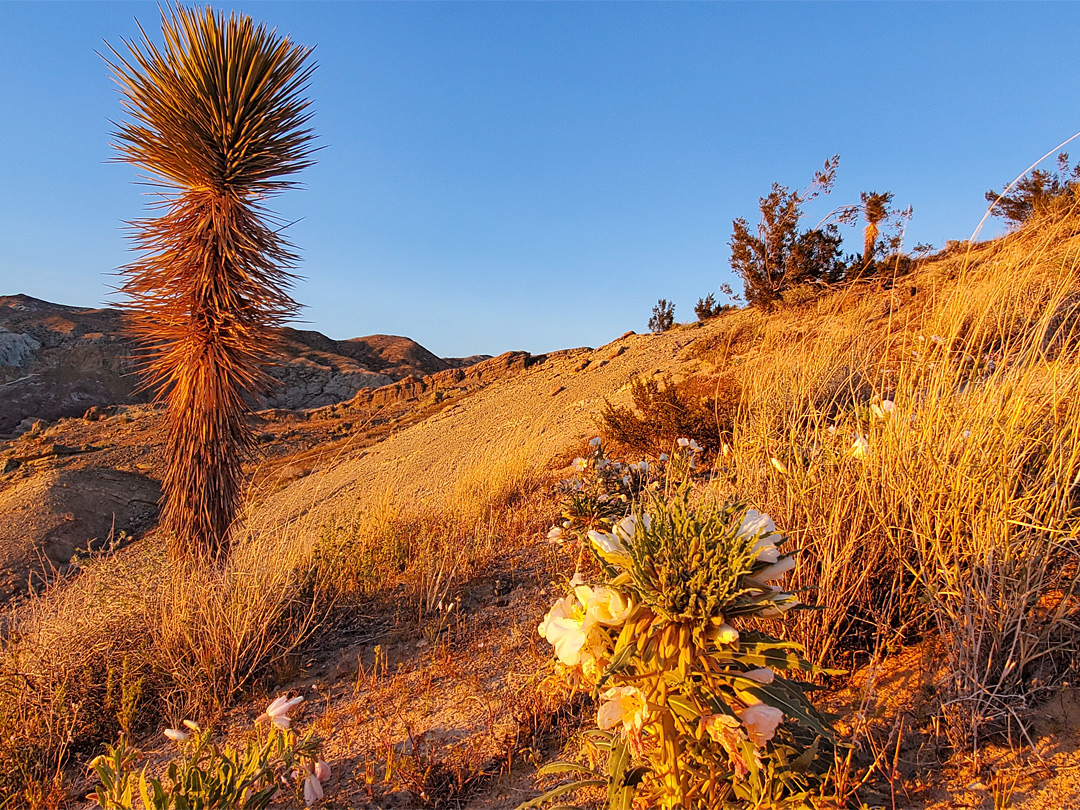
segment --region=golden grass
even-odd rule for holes
[[[744,394],[723,484],[773,516],[801,551],[794,580],[821,609],[792,617],[798,634],[816,661],[842,661],[844,650],[866,650],[877,639],[891,643],[932,629],[938,634],[953,677],[944,687],[943,707],[955,742],[974,740],[981,724],[1005,720],[1058,680],[1069,663],[1068,646],[1076,641],[1080,460],[1080,317],[1080,243],[1074,218],[1036,223],[1022,232],[978,249],[978,256],[958,257],[928,266],[889,292],[841,291],[795,313],[768,318],[747,311],[734,317],[752,321],[756,336],[736,361]],[[869,443],[866,458],[857,458],[850,449],[859,434]],[[869,410],[884,399],[896,405],[883,419]],[[784,475],[771,463],[774,457],[788,470]]]

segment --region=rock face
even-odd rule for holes
[[[124,334],[121,311],[112,308],[92,309],[58,305],[23,295],[0,296],[0,435],[10,435],[39,419],[50,421],[67,416],[81,416],[92,407],[147,402],[151,395],[139,389],[132,343]],[[436,374],[461,365],[463,361],[441,359],[408,338],[382,335],[335,341],[318,332],[285,328],[280,331],[283,357],[270,374],[280,382],[257,407],[298,409],[326,406],[352,398],[359,391],[388,385],[404,378]]]

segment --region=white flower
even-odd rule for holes
[[[881,408],[884,413],[889,414],[893,412],[895,408],[895,403],[891,400],[883,400],[881,403]]]
[[[868,441],[862,434],[858,434],[849,451],[852,456],[857,459],[864,459],[869,453],[870,446]]]
[[[769,516],[752,509],[746,512],[736,533],[736,537],[753,536],[758,536],[754,547],[757,562],[775,563],[779,558],[780,551],[775,546],[773,535],[777,534],[775,524]]]
[[[582,471],[586,470],[588,466],[588,462],[583,458],[579,457],[574,460],[573,465],[577,470]]]
[[[788,556],[772,564],[758,573],[754,574],[754,579],[759,582],[766,583],[780,578],[790,571],[795,568],[796,563],[793,556]]]
[[[736,710],[746,729],[750,740],[754,745],[759,747],[774,737],[776,728],[783,719],[783,713],[780,709],[761,703],[756,703],[740,711]]]
[[[743,674],[748,678],[764,685],[771,684],[775,677],[774,671],[769,668],[755,668]]]
[[[688,444],[691,451],[696,453],[702,451],[702,448],[695,440],[691,439]]]
[[[197,723],[188,719],[183,720],[183,724],[192,731],[200,733],[201,729]]]
[[[164,730],[164,736],[177,743],[182,743],[188,740],[191,735],[177,729],[169,728]]]
[[[686,448],[690,446],[690,441],[689,439],[681,437],[677,439],[677,445],[681,448]]]
[[[589,441],[589,446],[593,448],[599,447],[601,443],[601,436],[596,436]]]
[[[668,461],[668,455],[662,452],[658,458],[658,461],[662,463]]]
[[[733,644],[739,641],[739,634],[737,630],[725,622],[716,630],[715,639],[718,644]]]
[[[280,696],[269,705],[264,713],[257,718],[256,723],[268,720],[275,726],[282,729],[289,729],[291,722],[287,713],[304,700],[303,696],[298,696],[294,698],[290,699],[285,696]]]
[[[586,614],[597,623],[606,626],[614,627],[623,624],[633,610],[633,605],[623,594],[616,590],[606,587],[599,587],[592,590],[585,603]]]
[[[628,515],[616,523],[613,528],[613,534],[620,540],[627,543],[632,542],[637,530],[638,518],[633,515]],[[647,532],[651,527],[651,517],[647,514],[641,515],[641,524]]]
[[[640,732],[647,720],[648,710],[644,695],[636,686],[616,686],[605,691],[602,696],[606,702],[598,709],[597,724],[600,729],[606,730],[621,724],[626,732]]]
[[[325,762],[320,760],[316,762],[314,769],[314,774],[317,779],[321,781],[326,781],[330,779],[331,775],[331,771],[330,766]]]
[[[555,603],[538,627],[538,633],[554,646],[556,657],[565,665],[574,666],[580,663],[581,649],[586,641],[586,633],[583,627],[585,618],[584,611],[575,595],[571,594]]]
[[[962,438],[966,439],[970,438],[971,434],[971,430],[964,430],[961,435],[962,435]]]
[[[309,807],[324,796],[324,792],[319,778],[314,774],[309,774],[304,781],[304,797],[305,805]]]
[[[553,542],[561,542],[562,540],[563,528],[556,526],[550,529],[547,535],[547,539]]]
[[[615,534],[611,534],[595,530],[591,530],[586,534],[603,557],[611,561],[618,558],[628,558],[627,551],[621,540]]]

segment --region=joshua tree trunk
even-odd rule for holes
[[[163,13],[164,48],[159,49],[144,35],[142,46],[127,42],[129,54],[108,63],[121,87],[128,119],[115,132],[121,158],[146,170],[163,191],[158,217],[135,221],[133,240],[140,257],[123,269],[131,329],[142,347],[145,384],[166,400],[168,433],[162,518],[174,555],[220,558],[227,554],[229,531],[241,502],[242,463],[254,445],[245,395],[259,394],[270,380],[263,369],[275,354],[275,328],[298,310],[286,292],[296,260],[261,201],[294,184],[281,178],[309,165],[312,135],[306,127],[308,101],[301,97],[314,66],[306,63],[311,49],[298,46],[240,15],[225,17],[208,7],[200,11],[179,8]]]

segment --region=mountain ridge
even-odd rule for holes
[[[80,307],[50,302],[23,294],[0,296],[0,434],[12,434],[36,419],[51,421],[63,417],[80,416],[92,407],[148,402],[152,396],[140,389],[134,341],[125,334],[122,310],[110,307]],[[410,377],[422,377],[488,359],[488,354],[465,358],[441,358],[408,337],[378,334],[337,341],[317,331],[283,327],[276,330],[280,337],[282,355],[268,371],[279,384],[256,404],[261,407],[296,409],[328,406],[351,398],[361,389],[385,386]]]

